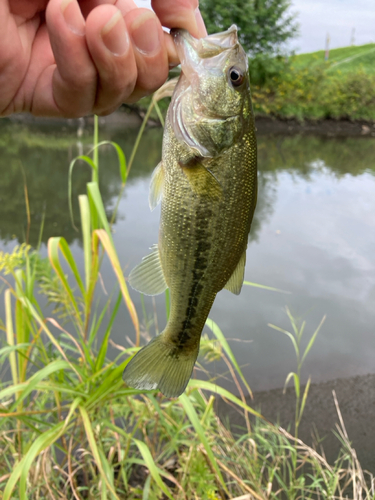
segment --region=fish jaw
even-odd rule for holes
[[[194,38],[187,30],[181,29],[172,29],[171,31],[181,63],[183,71],[187,64],[198,64],[201,59],[211,58],[226,50],[239,45],[236,26],[232,25],[229,29],[223,32],[207,36],[203,38],[199,39]]]
[[[180,29],[172,30],[174,40],[181,63],[182,75],[179,83],[174,93],[174,99],[184,93],[190,101],[187,105],[193,108],[195,118],[206,117],[221,119],[239,114],[243,97],[249,90],[248,61],[247,55],[238,41],[236,25],[232,25],[227,31],[200,39],[196,39],[185,30]],[[229,78],[229,71],[233,66],[238,69],[244,74],[244,84],[239,88],[233,88]],[[174,107],[173,100],[171,108]]]

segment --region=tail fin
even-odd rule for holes
[[[184,392],[192,373],[199,349],[199,343],[196,350],[188,353],[175,353],[176,347],[172,344],[166,342],[163,333],[153,339],[134,356],[125,368],[123,375],[123,379],[128,386],[138,389],[148,390],[157,389],[167,397],[171,398],[180,396]]]

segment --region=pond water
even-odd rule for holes
[[[259,157],[259,200],[249,241],[245,280],[285,290],[290,293],[279,293],[245,285],[238,297],[224,290],[218,294],[210,315],[224,332],[253,391],[265,391],[282,387],[287,374],[295,368],[296,361],[291,342],[285,335],[268,327],[269,323],[291,330],[285,307],[297,318],[307,320],[303,343],[304,347],[325,314],[326,320],[303,366],[302,378],[305,383],[309,375],[315,383],[375,373],[375,140],[371,138],[321,138],[310,136],[266,136],[258,137]],[[60,123],[39,121],[28,125],[3,120],[0,124],[0,198],[1,206],[0,229],[0,250],[9,250],[16,244],[25,240],[27,230],[22,168],[27,180],[31,214],[30,243],[37,244],[43,213],[45,217],[41,252],[46,253],[45,244],[51,235],[63,235],[72,246],[74,254],[83,268],[81,240],[70,221],[67,196],[69,163],[76,155],[89,149],[93,128],[87,125],[78,141],[75,122]],[[148,253],[148,248],[157,241],[160,210],[150,212],[148,205],[148,190],[151,173],[160,159],[162,130],[154,128],[146,130],[119,207],[114,226],[114,239],[125,274]],[[108,216],[112,215],[120,185],[116,156],[110,147],[105,147],[100,156],[100,186]],[[101,138],[116,141],[129,156],[137,129],[103,124],[100,132]],[[160,331],[165,325],[164,297],[157,297],[154,304],[151,298],[145,298],[149,335],[155,335],[154,310]],[[127,337],[134,338],[132,325],[125,306],[121,308],[111,338],[116,344],[125,345]],[[77,194],[84,193],[90,174],[87,166],[77,165],[73,175],[74,211],[78,214]],[[208,366],[209,372],[223,378],[220,383],[229,386],[225,365],[217,362]],[[113,273],[108,262],[103,263],[103,281],[108,293],[113,289]],[[131,291],[132,298],[144,324],[140,294]]]

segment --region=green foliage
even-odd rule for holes
[[[298,26],[295,20],[295,14],[288,13],[291,5],[290,0],[235,0],[230,2],[223,0],[201,0],[200,8],[209,34],[214,33],[228,29],[233,24],[237,24],[239,40],[250,57],[249,64],[252,85],[264,85],[266,81],[281,73],[284,69],[286,64],[285,59],[286,53],[284,42],[296,35],[298,31]]]
[[[11,253],[7,252],[0,251],[0,272],[3,271],[5,275],[12,273],[14,269],[22,266],[25,262],[29,251],[32,248],[24,243],[23,244],[15,246]]]
[[[358,46],[351,46],[329,50],[329,58],[327,62],[325,59],[325,51],[321,50],[316,52],[294,55],[291,59],[293,66],[299,69],[316,66],[323,63],[326,69],[331,73],[338,72],[343,73],[347,73],[358,70],[360,68],[371,74],[375,73],[375,43]]]
[[[257,54],[274,54],[280,52],[280,48],[283,43],[290,38],[296,35],[298,28],[295,19],[295,15],[288,12],[291,4],[290,0],[234,0],[230,2],[223,0],[201,0],[200,5],[200,9],[206,25],[208,33],[214,33],[225,30],[232,24],[236,24],[239,29],[239,39],[245,50],[253,56]]]
[[[259,62],[257,56],[249,60],[253,94],[253,104],[255,113],[259,115],[272,115],[279,118],[316,119],[356,119],[373,120],[375,115],[375,48],[374,44],[357,47],[347,47],[330,51],[330,61],[324,61],[324,51],[298,55],[288,58],[278,56],[263,58]]]
[[[262,87],[267,83],[278,77],[288,70],[289,66],[288,60],[286,56],[280,55],[273,56],[266,53],[261,53],[249,58],[249,70],[251,78],[251,86],[258,86]]]
[[[310,376],[304,390],[303,395],[301,392],[301,370],[305,359],[314,343],[318,333],[325,320],[325,315],[311,337],[303,353],[301,351],[301,343],[306,323],[304,320],[299,327],[296,320],[287,307],[286,311],[292,327],[293,331],[292,333],[274,325],[269,324],[270,327],[285,334],[292,342],[296,357],[297,363],[297,368],[296,372],[291,372],[287,375],[284,386],[284,393],[290,380],[293,379],[296,397],[295,426],[295,438],[298,439],[298,431],[304,410],[307,397],[311,381]]]
[[[324,119],[328,118],[341,119],[362,119],[373,120],[375,115],[375,75],[358,68],[356,72],[344,74],[327,72],[323,63],[312,67],[297,68],[291,66],[285,71],[266,82],[264,86],[254,86],[253,91],[253,102],[255,113],[262,115],[271,115],[282,118],[313,119]]]

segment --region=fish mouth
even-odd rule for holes
[[[218,33],[210,35],[200,39],[193,37],[187,30],[181,29],[172,29],[170,33],[173,37],[177,50],[178,55],[181,62],[182,69],[188,65],[193,67],[199,64],[199,60],[210,58],[220,54],[239,45],[237,31],[237,26],[233,24],[228,30]]]

